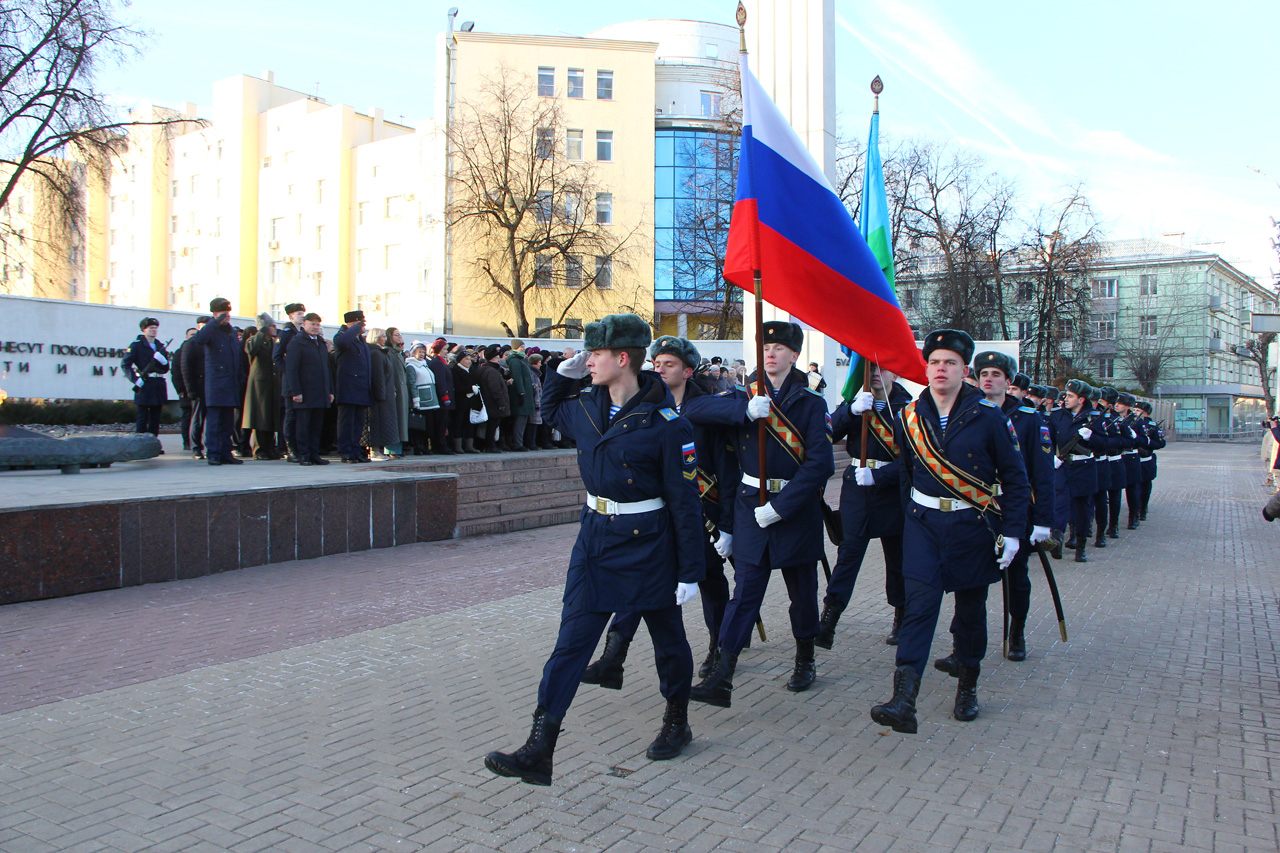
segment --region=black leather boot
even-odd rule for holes
[[[1058,530],[1051,530],[1050,540],[1051,546],[1046,550],[1052,558],[1060,560],[1063,558],[1063,546],[1062,542],[1063,536],[1063,532]]]
[[[915,703],[920,684],[920,677],[911,666],[904,665],[897,668],[894,674],[894,696],[886,703],[874,706],[870,712],[873,720],[878,724],[888,726],[901,733],[916,733],[918,728],[917,724]]]
[[[1098,533],[1095,538],[1094,545],[1095,548],[1106,548],[1107,544],[1105,540],[1105,531],[1100,527]]]
[[[701,680],[707,678],[715,669],[719,654],[719,650],[713,639],[706,657],[696,673]]]
[[[732,680],[737,662],[737,655],[729,653],[722,647],[719,651],[715,668],[711,675],[692,687],[690,698],[694,701],[726,708],[731,707]]]
[[[787,689],[793,692],[802,692],[809,689],[816,679],[815,656],[815,641],[811,639],[797,639],[795,663],[793,672],[786,685]]]
[[[835,629],[845,606],[829,596],[824,598],[819,624],[819,630],[813,641],[818,647],[829,650],[833,647]]]
[[[1114,539],[1118,539],[1118,522],[1113,522],[1109,527],[1106,534],[1108,538]]]
[[[617,632],[609,631],[606,636],[606,644],[601,656],[598,660],[587,667],[580,680],[583,684],[596,684],[604,688],[618,690],[623,686],[624,666],[630,642]]]
[[[661,731],[655,740],[648,748],[646,754],[650,760],[659,761],[675,758],[692,739],[692,734],[688,721],[688,699],[682,701],[668,700]]]
[[[540,704],[534,712],[531,732],[525,744],[512,753],[490,752],[485,759],[485,766],[495,774],[506,777],[517,777],[528,784],[545,786],[550,785],[553,766],[553,755],[560,729],[561,719],[549,716],[545,708]]]
[[[1007,659],[1011,661],[1022,661],[1026,659],[1025,626],[1025,620],[1011,619],[1009,633],[1009,639]]]
[[[893,620],[890,633],[886,636],[885,643],[891,646],[897,646],[899,641],[899,636],[905,609],[902,607],[895,607]]]
[[[979,711],[976,692],[976,686],[980,671],[980,667],[968,667],[959,663],[958,685],[953,715],[956,720],[968,722],[977,718]]]
[[[1079,563],[1084,563],[1089,561],[1086,555],[1086,543],[1082,540],[1075,549],[1075,555],[1074,562]]]
[[[1135,530],[1139,528],[1139,518],[1134,515],[1130,515],[1128,520],[1127,529],[1130,530]]]
[[[960,665],[953,650],[951,654],[944,658],[934,660],[934,668],[953,677],[958,677]]]
[[[1069,528],[1069,536],[1063,544],[1063,547],[1070,550],[1074,550],[1078,547],[1078,543],[1082,535],[1078,535],[1073,524]]]

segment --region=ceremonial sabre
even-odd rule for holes
[[[1038,544],[1034,547],[1038,554],[1046,576],[1046,580],[1050,589],[1058,621],[1062,641],[1067,643],[1068,639],[1063,608],[1059,591],[1051,565],[1042,544]]]

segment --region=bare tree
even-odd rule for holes
[[[1260,385],[1262,386],[1266,401],[1266,413],[1273,416],[1276,412],[1276,401],[1273,389],[1276,376],[1276,368],[1269,363],[1270,348],[1277,338],[1277,334],[1273,332],[1265,332],[1256,335],[1245,342],[1244,347],[1247,351],[1247,355],[1241,354],[1244,359],[1254,365],[1258,372]]]
[[[1190,359],[1202,360],[1206,358],[1202,320],[1208,312],[1197,282],[1198,274],[1188,268],[1153,266],[1135,271],[1139,278],[1139,295],[1133,311],[1118,320],[1114,350],[1117,358],[1148,396],[1153,395],[1162,378],[1175,366]]]
[[[615,287],[619,273],[627,271],[628,249],[640,229],[637,223],[619,235],[611,214],[581,150],[569,159],[564,125],[557,100],[536,97],[532,79],[503,66],[487,79],[474,101],[458,103],[448,137],[454,161],[452,203],[447,213],[450,225],[460,229],[456,252],[460,259],[468,255],[502,324],[520,337],[529,337],[537,313],[554,318],[551,325],[538,330],[539,335],[560,329],[578,329],[567,318],[584,315],[601,302],[600,293]]]

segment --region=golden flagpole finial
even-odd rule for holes
[[[870,84],[870,88],[874,95],[874,113],[878,114],[878,103],[879,95],[883,92],[884,86],[881,78],[877,75]]]
[[[743,1],[739,0],[736,12],[736,21],[740,30],[740,52],[745,54],[747,50],[745,38],[745,26],[747,19],[747,12]]]

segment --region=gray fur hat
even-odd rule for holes
[[[976,356],[973,360],[973,368],[976,373],[985,368],[995,368],[1001,370],[1005,375],[1007,380],[1011,381],[1017,372],[1016,365],[1010,355],[997,351],[984,351]]]
[[[263,312],[257,316],[257,328],[261,330],[271,326],[275,326],[276,324],[274,320],[268,312]]]
[[[588,323],[585,328],[584,341],[584,349],[590,351],[604,349],[648,348],[652,339],[649,325],[635,314],[610,314],[597,322]]]
[[[943,349],[957,353],[966,365],[972,360],[975,348],[975,344],[971,336],[964,331],[949,329],[940,329],[931,332],[925,340],[922,350],[922,355],[926,362],[933,351],[937,349]]]
[[[799,353],[803,347],[804,339],[803,329],[799,324],[783,321],[772,320],[763,322],[763,344],[771,343],[780,344],[787,347],[795,352]]]
[[[691,342],[684,338],[670,335],[664,335],[656,339],[649,350],[649,360],[654,360],[660,355],[666,354],[674,356],[682,360],[688,367],[696,369],[700,364],[701,359],[697,350]]]

